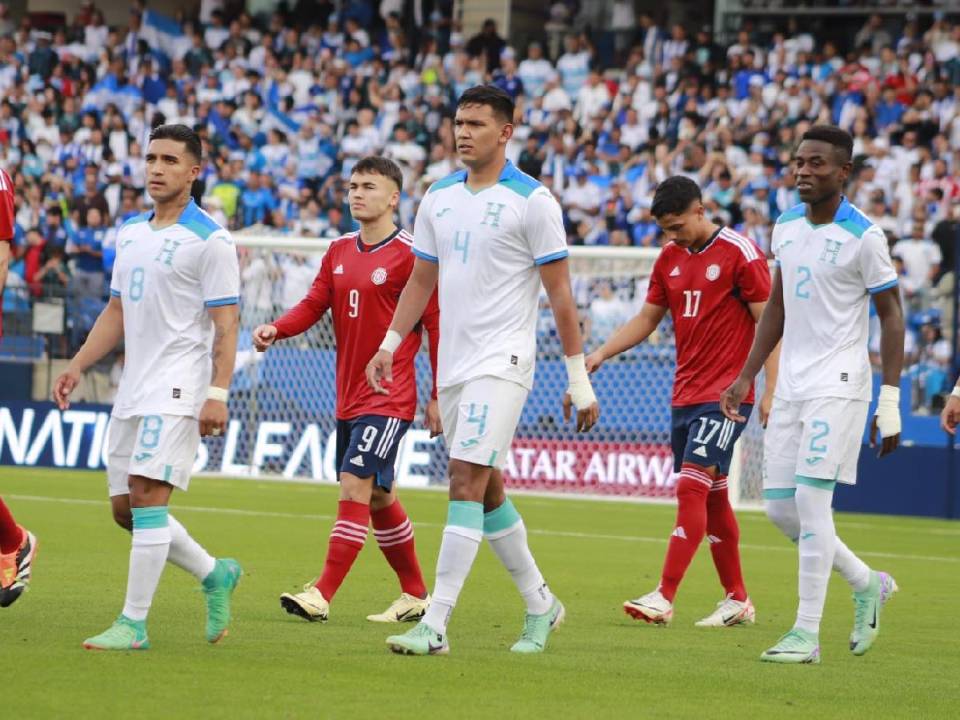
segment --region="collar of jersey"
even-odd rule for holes
[[[840,204],[839,204],[834,216],[831,222],[819,224],[812,223],[804,212],[804,219],[811,228],[818,229],[831,224],[837,224],[849,219],[853,212],[853,208],[844,194],[842,195]]]
[[[487,190],[515,177],[519,172],[508,158],[496,182],[491,185],[475,191],[470,188],[467,182],[469,173],[465,173],[463,183],[465,189],[472,195],[477,195]]]
[[[152,222],[155,216],[155,209],[149,212],[147,220],[152,230],[161,230],[174,225],[183,224],[185,220],[189,220],[192,215],[199,211],[199,209],[192,196],[175,222],[161,228],[154,228]]]
[[[697,254],[701,254],[711,247],[723,229],[723,226],[720,226],[711,236],[706,243],[700,250],[694,251],[688,248],[686,249],[688,254],[692,255]]]
[[[366,253],[375,252],[390,242],[401,232],[401,228],[395,227],[394,231],[385,239],[373,245],[369,246],[364,244],[361,238],[361,232],[357,230],[356,239],[356,245],[359,252]]]

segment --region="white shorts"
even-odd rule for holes
[[[194,417],[169,415],[149,415],[126,418],[111,417],[108,433],[108,458],[107,469],[109,496],[129,494],[128,475],[137,475],[165,482],[183,490],[188,488],[190,477],[200,441],[198,420]]]
[[[856,483],[857,466],[868,409],[868,401],[826,397],[802,401],[786,401],[775,397],[764,439],[764,461],[763,484],[764,490],[788,489],[796,487],[796,475],[852,485]]]
[[[505,462],[528,394],[528,389],[517,383],[492,376],[484,376],[450,387],[438,390],[438,402],[443,424],[444,435],[450,458],[485,466],[501,468]]]

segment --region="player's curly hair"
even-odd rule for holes
[[[685,212],[693,202],[702,200],[701,191],[697,183],[685,176],[677,175],[668,178],[660,183],[656,188],[651,208],[651,214],[657,219],[666,216]]]
[[[470,88],[463,92],[457,102],[457,109],[466,105],[488,105],[500,119],[507,123],[513,123],[515,104],[511,96],[501,88],[491,85],[479,85]]]
[[[164,139],[173,140],[184,144],[188,153],[189,153],[196,159],[198,163],[202,160],[202,143],[198,133],[188,126],[183,124],[164,124],[156,127],[152,130],[149,137],[149,141]]]
[[[810,127],[801,137],[801,142],[809,140],[814,141],[820,141],[830,144],[834,148],[837,160],[843,164],[851,161],[853,152],[853,138],[849,132],[835,125],[821,124]]]

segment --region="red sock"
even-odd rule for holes
[[[739,529],[735,514],[729,502],[725,475],[719,475],[707,498],[707,532],[714,564],[721,582],[727,594],[737,601],[745,601],[747,596],[743,580],[739,552]]]
[[[20,546],[23,540],[21,529],[20,529],[9,509],[0,497],[0,554],[9,554],[16,551]]]
[[[427,591],[416,553],[413,527],[401,503],[397,500],[386,508],[370,513],[375,536],[381,550],[398,577],[403,592],[419,598],[426,598]]]
[[[677,589],[705,534],[707,518],[706,505],[707,496],[713,480],[700,466],[684,463],[677,486],[678,507],[676,525],[670,538],[659,589],[662,594],[668,601],[673,602]]]
[[[327,601],[331,601],[351,567],[363,546],[367,535],[370,516],[369,505],[352,501],[344,500],[339,502],[337,519],[330,533],[326,559],[322,574],[316,586]]]

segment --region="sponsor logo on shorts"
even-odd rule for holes
[[[806,458],[806,463],[811,466],[815,465],[823,460],[825,458],[818,456],[813,457]]]
[[[511,355],[510,360],[510,364],[514,366],[518,366],[518,356],[514,355]]]
[[[172,391],[172,398],[175,399],[180,399],[181,397],[181,389],[179,388],[173,388]]]
[[[843,382],[847,382],[848,380],[848,373],[844,372],[840,374],[840,381]]]
[[[153,453],[145,452],[144,453],[140,453],[134,456],[134,462],[141,463],[153,457]]]
[[[701,445],[691,453],[693,454],[702,457],[706,458],[708,454],[707,450],[706,450],[705,446]]]
[[[381,285],[385,283],[387,279],[387,272],[385,268],[381,267],[375,269],[371,276],[372,282],[376,285]]]
[[[360,467],[364,467],[364,461],[362,455],[358,455],[350,459],[350,463],[356,466]]]

